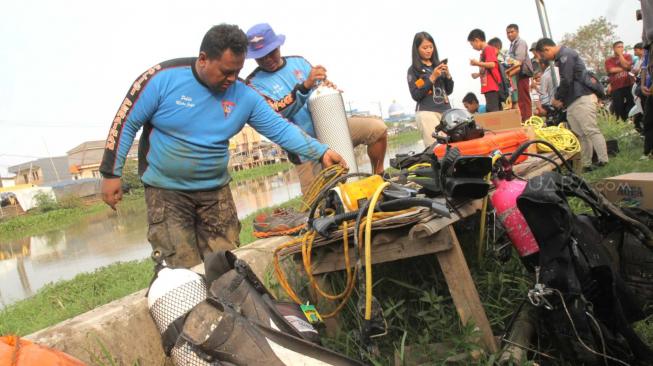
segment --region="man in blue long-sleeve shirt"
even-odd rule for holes
[[[592,98],[592,91],[585,82],[587,70],[583,62],[576,51],[567,47],[556,45],[552,39],[542,38],[536,43],[536,49],[545,60],[554,61],[559,70],[560,81],[551,104],[557,108],[567,107],[567,120],[573,132],[578,136],[581,146],[581,157],[584,169],[589,170],[593,169],[592,164],[592,155],[595,150],[598,158],[597,166],[602,166],[608,163],[608,155],[605,139],[597,124],[596,115],[596,105]]]
[[[228,148],[229,139],[241,130],[246,122],[274,142],[308,160],[319,160],[327,166],[344,161],[339,155],[278,115],[258,93],[237,79],[243,66],[247,48],[247,36],[237,26],[223,24],[211,28],[203,39],[198,57],[170,60],[154,66],[145,72],[133,83],[115,117],[106,142],[104,156],[101,164],[103,200],[113,209],[122,198],[121,177],[125,159],[137,131],[142,127],[143,131],[139,146],[139,173],[145,186],[145,196],[148,212],[148,238],[153,248],[153,258],[158,261],[163,260],[170,266],[187,267],[199,264],[208,252],[237,247],[240,227],[229,186],[230,177],[227,168],[229,159]]]

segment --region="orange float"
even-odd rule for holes
[[[497,150],[503,154],[512,153],[523,143],[529,140],[527,133],[521,130],[515,130],[499,132],[486,131],[486,135],[482,138],[452,143],[450,144],[451,148],[456,147],[460,150],[461,155],[466,156],[472,155],[479,156],[489,156]],[[446,153],[447,146],[443,144],[438,144],[434,149],[434,153],[440,160]],[[522,154],[515,163],[520,163],[529,157]]]
[[[75,358],[60,351],[41,346],[30,341],[21,338],[17,336],[2,336],[0,339],[0,365],[5,366],[86,366],[85,364]]]

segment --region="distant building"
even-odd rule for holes
[[[231,138],[229,142],[229,149],[231,153],[240,153],[254,150],[261,144],[262,138],[260,134],[250,126],[246,124],[241,131]]]
[[[264,139],[255,129],[246,124],[241,131],[230,139],[229,146],[230,158],[229,165],[229,169],[237,171],[257,166],[270,164],[287,161],[287,155],[279,146]]]
[[[346,112],[347,117],[356,116],[371,116],[371,112],[368,110],[353,108],[355,109],[351,109]]]
[[[68,170],[73,180],[88,178],[100,178],[100,174],[99,170],[104,152],[105,140],[98,140],[94,141],[88,141],[81,144],[72,149],[67,152],[68,164]],[[138,139],[135,139],[128,153],[127,158],[137,160],[138,156]]]
[[[54,183],[60,181],[71,179],[71,175],[68,168],[68,156],[59,156],[61,157],[42,158],[9,167],[8,171],[15,174],[14,185],[26,184],[41,185]]]
[[[386,122],[398,122],[407,121],[412,119],[415,117],[411,114],[407,113],[404,107],[400,104],[393,100],[393,103],[389,106],[388,111],[389,116],[386,120]]]
[[[0,188],[7,188],[15,186],[15,176],[11,176],[11,177],[6,176],[4,177],[0,177]]]

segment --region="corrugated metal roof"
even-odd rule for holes
[[[43,175],[43,180],[42,184],[66,180],[71,178],[68,168],[68,156],[59,156],[61,157],[42,158],[9,167],[7,171],[16,174],[23,170],[33,169],[36,167],[40,168]]]
[[[105,144],[105,140],[99,140],[95,141],[88,141],[81,144],[67,152],[68,156],[68,162],[70,166],[84,166],[100,164],[103,157]],[[129,152],[129,155],[136,155],[138,150],[138,139],[135,139]]]

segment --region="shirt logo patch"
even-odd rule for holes
[[[184,95],[182,95],[176,102],[175,100],[176,105],[185,107],[190,108],[194,107],[196,105],[192,102],[192,98],[188,96]]]
[[[301,82],[302,81],[304,81],[304,77],[301,71],[302,70],[296,69],[293,72],[297,80]]]
[[[228,118],[236,104],[230,101],[224,100],[222,102],[222,106],[225,118]]]

